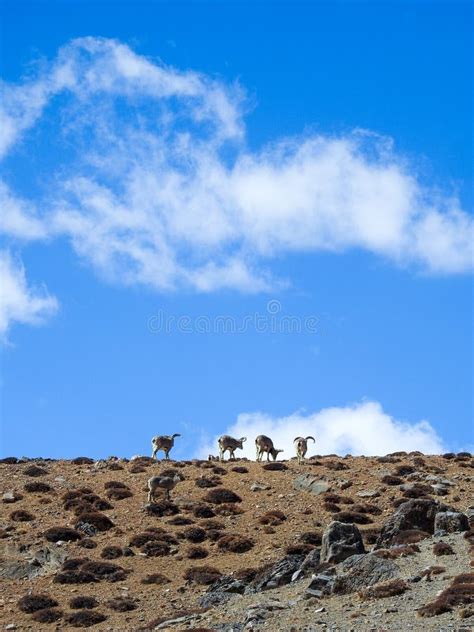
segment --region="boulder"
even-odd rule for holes
[[[313,576],[311,582],[305,591],[305,597],[309,598],[313,597],[320,598],[331,594],[334,588],[335,574],[332,568],[323,572]]]
[[[463,512],[443,511],[436,513],[434,525],[434,534],[437,536],[444,535],[448,533],[467,531],[469,530],[469,521],[467,516]]]
[[[296,477],[293,484],[295,488],[300,490],[312,492],[315,495],[319,495],[329,490],[330,489],[330,485],[328,481],[320,479],[310,474],[304,474]]]
[[[348,594],[387,580],[393,579],[399,576],[399,568],[394,562],[381,558],[376,555],[370,553],[365,555],[355,555],[348,558],[340,565],[339,569],[341,574],[335,578],[332,592],[339,594]]]
[[[234,594],[243,594],[247,586],[245,582],[238,580],[231,576],[224,576],[212,584],[207,591],[199,600],[199,604],[201,607],[208,608],[227,602]]]
[[[273,565],[261,575],[257,576],[247,588],[245,592],[250,593],[260,592],[282,586],[290,583],[295,572],[299,569],[305,558],[305,555],[288,555]]]
[[[399,534],[404,531],[413,530],[423,531],[430,534],[434,533],[435,516],[440,511],[447,511],[449,508],[431,499],[411,499],[406,502],[401,504],[384,525],[375,545],[375,548],[386,548],[391,546]]]
[[[328,525],[323,535],[320,557],[322,563],[327,562],[340,562],[353,555],[365,553],[365,550],[360,532],[356,525],[334,521]]]

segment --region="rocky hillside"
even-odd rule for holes
[[[471,630],[474,622],[473,505],[474,459],[468,453],[427,456],[417,453],[398,453],[383,457],[314,457],[301,466],[293,461],[260,464],[243,460],[221,463],[203,461],[153,462],[148,457],[95,461],[83,457],[69,461],[3,459],[0,463],[1,502],[0,617],[3,630],[59,630],[93,626],[95,630],[121,631],[172,630],[289,630]],[[181,479],[167,501],[164,497],[147,504],[147,479],[154,474],[178,475]]]

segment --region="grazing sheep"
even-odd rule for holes
[[[268,453],[267,454],[267,461],[269,461],[270,454],[275,462],[278,454],[284,451],[283,449],[275,449],[272,440],[268,437],[264,435],[260,435],[255,439],[256,451],[256,460],[261,462],[264,452]]]
[[[219,451],[219,457],[221,461],[223,461],[225,452],[228,450],[230,454],[229,460],[235,460],[235,455],[234,453],[237,448],[243,449],[243,443],[247,440],[246,436],[239,439],[236,439],[228,435],[223,435],[218,439]]]
[[[148,481],[148,502],[151,503],[155,501],[155,495],[158,490],[163,490],[168,500],[170,499],[170,491],[174,489],[177,484],[182,480],[177,474],[173,477],[167,476],[161,476],[157,475],[152,477]]]
[[[154,436],[152,439],[152,447],[153,449],[152,454],[152,458],[154,458],[159,450],[163,450],[165,454],[165,459],[169,459],[169,451],[173,448],[174,444],[174,438],[182,436],[178,433],[176,433],[171,436],[162,435],[160,436]]]
[[[300,437],[296,437],[293,442],[296,443],[296,451],[297,455],[298,463],[302,463],[303,462],[308,449],[307,443],[310,438],[315,444],[315,439],[311,436],[304,437],[306,438]]]
[[[208,457],[208,461],[219,461],[219,457],[211,454],[209,454]]]

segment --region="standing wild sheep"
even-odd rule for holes
[[[315,439],[311,436],[304,437],[306,438],[300,437],[296,437],[293,442],[296,443],[296,451],[297,455],[298,463],[302,463],[303,462],[308,449],[307,443],[310,438],[315,444]]]
[[[261,462],[264,452],[268,453],[267,454],[267,461],[269,461],[270,454],[275,462],[278,454],[284,451],[283,449],[275,449],[272,440],[268,437],[264,435],[260,435],[255,439],[256,451],[256,460]]]
[[[229,459],[231,460],[235,460],[235,455],[234,453],[237,448],[243,449],[243,443],[247,440],[246,436],[239,439],[236,439],[227,435],[222,435],[218,440],[219,450],[220,456],[220,460],[223,461],[225,452],[228,450],[230,454]]]
[[[154,458],[159,450],[163,450],[165,454],[165,459],[169,459],[169,451],[173,448],[174,444],[174,438],[182,436],[178,433],[176,433],[171,436],[154,436],[151,441],[153,450],[152,453],[152,458]]]
[[[150,503],[155,501],[155,497],[157,490],[163,490],[168,500],[170,499],[170,492],[182,479],[177,475],[173,476],[175,477],[157,475],[152,477],[148,481],[148,502]]]

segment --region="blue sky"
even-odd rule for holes
[[[125,455],[148,453],[152,434],[182,432],[174,455],[184,457],[208,454],[218,433],[270,433],[289,454],[294,435],[315,434],[314,452],[382,453],[399,449],[458,450],[473,447],[472,276],[472,6],[462,2],[342,3],[166,3],[6,2],[1,3],[1,118],[0,245],[2,364],[1,453],[32,456]],[[155,331],[162,319],[172,322],[168,331]],[[234,332],[222,333],[222,317]],[[293,332],[284,328],[291,317]]]

